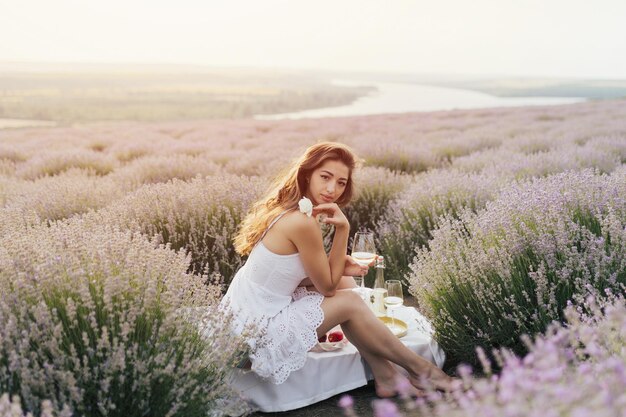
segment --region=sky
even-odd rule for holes
[[[155,0],[0,0],[0,62],[199,64],[215,67],[247,67],[311,69],[426,74],[449,74],[616,79],[626,79],[626,0],[430,0],[179,0],[175,1]]]

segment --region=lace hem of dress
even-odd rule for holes
[[[324,315],[321,304],[324,299],[322,295],[316,292],[311,292],[302,287],[298,287],[292,296],[294,300],[287,309],[278,315],[285,314],[287,318],[279,317],[275,318],[283,322],[275,323],[277,332],[270,332],[274,337],[263,336],[250,356],[252,364],[252,371],[264,378],[268,378],[273,384],[281,384],[286,380],[291,372],[301,369],[306,362],[307,354],[318,342],[317,329],[322,323],[324,319]]]

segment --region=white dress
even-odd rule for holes
[[[307,358],[307,352],[317,344],[317,329],[323,321],[324,315],[320,306],[324,298],[321,294],[309,291],[297,285],[307,276],[298,253],[289,255],[280,255],[272,252],[261,242],[267,231],[288,211],[284,211],[272,221],[257,244],[252,250],[246,262],[237,272],[221,304],[235,312],[235,319],[232,325],[234,333],[240,334],[246,325],[253,322],[265,330],[262,336],[257,339],[249,339],[251,367],[252,371],[276,384],[280,384],[286,380],[290,373],[303,367]]]

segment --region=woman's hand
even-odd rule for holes
[[[362,276],[367,274],[370,266],[361,266],[350,256],[346,254],[346,259],[345,263],[344,274],[342,275],[355,276]]]
[[[312,216],[316,216],[321,213],[327,216],[323,218],[322,222],[328,224],[332,224],[338,229],[344,229],[349,230],[350,225],[347,219],[339,207],[336,203],[324,203],[313,207]]]

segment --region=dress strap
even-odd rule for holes
[[[259,241],[261,241],[272,226],[285,214],[291,210],[289,209],[286,210],[282,212],[274,219],[272,221],[267,228],[263,233]]]

